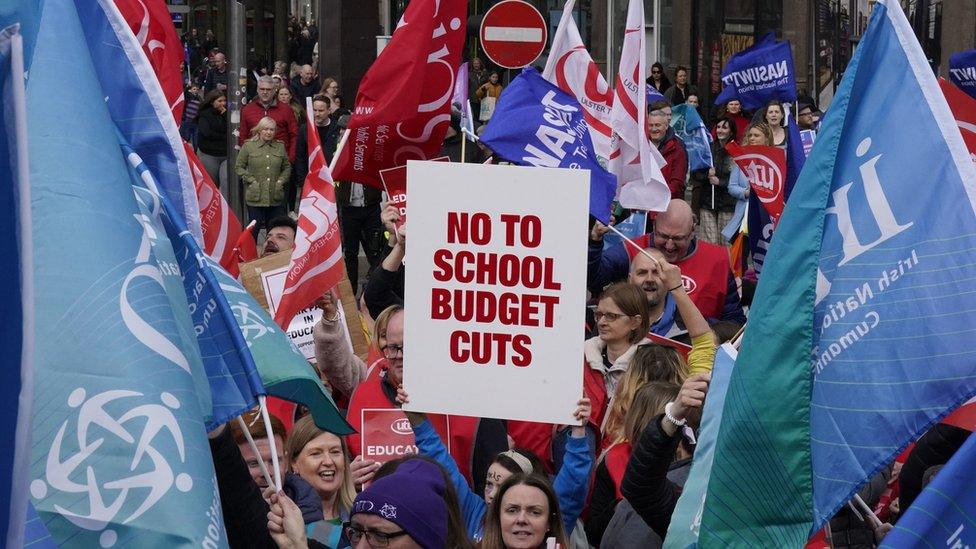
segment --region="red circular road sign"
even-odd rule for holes
[[[504,0],[490,8],[483,18],[480,29],[480,39],[486,55],[495,64],[504,68],[515,69],[524,67],[536,60],[545,48],[548,31],[545,21],[539,11],[532,5],[521,0]]]

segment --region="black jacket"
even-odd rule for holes
[[[920,438],[904,464],[899,477],[899,506],[904,512],[918,496],[924,487],[922,481],[925,471],[931,467],[945,464],[964,443],[972,432],[956,427],[940,423],[935,425]]]
[[[672,514],[678,501],[679,493],[678,487],[666,477],[681,439],[680,430],[670,437],[665,434],[661,426],[663,414],[657,416],[650,422],[633,448],[621,485],[622,494],[630,503],[633,508],[654,532],[662,538],[666,536]]]
[[[197,144],[200,151],[211,156],[224,157],[227,153],[227,120],[226,113],[220,114],[210,105],[202,105],[197,117],[198,126],[197,131]]]

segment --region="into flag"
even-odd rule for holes
[[[582,108],[596,154],[605,162],[610,156],[612,130],[610,116],[614,98],[614,93],[592,59],[581,38],[574,16],[575,0],[567,0],[560,20],[552,41],[549,56],[542,76],[570,95],[576,98]]]
[[[161,236],[145,225],[132,188],[132,173],[118,144],[118,130],[108,103],[135,100],[139,93],[124,87],[121,75],[107,88],[99,80],[93,57],[106,53],[101,48],[91,49],[85,35],[91,22],[76,11],[99,9],[96,2],[75,4],[67,0],[48,0],[42,5],[27,85],[27,97],[34,264],[34,404],[28,492],[43,524],[61,547],[88,547],[205,545],[224,548],[227,540],[220,515],[213,467],[198,393],[202,390],[193,372],[201,369],[172,305],[166,283],[175,266],[163,263],[152,251],[152,240]],[[130,62],[116,50],[101,62],[124,74]],[[63,94],[64,82],[71,82],[71,94]],[[163,113],[170,124],[174,123],[168,109]]]
[[[618,203],[625,208],[658,211],[665,211],[672,196],[660,168],[667,163],[656,148],[652,146],[646,133],[645,54],[645,26],[642,0],[630,0],[615,88],[615,97],[610,116],[613,132],[608,170],[617,176]]]
[[[325,293],[338,285],[344,274],[343,254],[334,184],[323,154],[309,101],[306,124],[309,147],[308,168],[299,209],[298,229],[280,302],[275,312],[275,322],[286,330],[295,315]]]
[[[877,471],[891,462],[904,446],[976,392],[976,355],[970,330],[976,323],[976,297],[966,281],[976,277],[976,264],[968,250],[976,248],[976,171],[922,50],[898,2],[879,0],[824,122],[816,144],[780,220],[728,390],[700,531],[702,547],[801,546]],[[879,103],[912,119],[913,133],[905,134],[899,122],[872,107]]]

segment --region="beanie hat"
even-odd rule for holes
[[[444,499],[445,487],[443,475],[436,465],[420,459],[411,459],[400,464],[392,474],[374,481],[369,487],[357,496],[353,505],[351,516],[362,513],[379,516],[396,524],[409,534],[412,539],[425,549],[440,549],[445,546],[447,537],[447,511]]]

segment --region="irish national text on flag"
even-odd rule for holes
[[[976,297],[967,281],[976,277],[976,216],[974,210],[976,171],[936,80],[898,2],[879,0],[823,125],[815,147],[789,199],[770,250],[744,340],[730,381],[701,523],[699,544],[703,547],[800,547],[874,473],[888,464],[903,447],[976,392],[976,349],[972,344],[972,326],[976,325]],[[905,134],[897,120],[871,106],[884,103],[888,112],[901,112],[912,119],[913,133]]]

